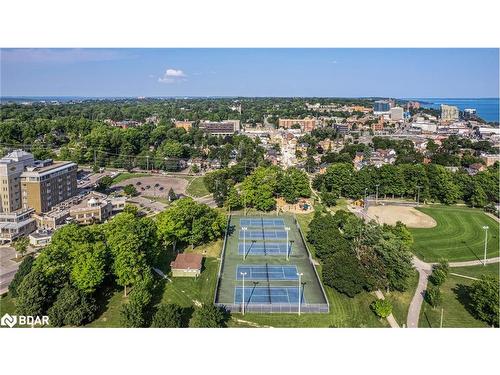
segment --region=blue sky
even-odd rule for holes
[[[343,97],[378,96],[387,97],[499,97],[499,58],[498,49],[1,49],[1,96],[246,96],[320,96]]]

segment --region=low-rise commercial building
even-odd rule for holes
[[[70,217],[76,222],[80,224],[90,224],[103,222],[111,216],[113,211],[113,207],[110,200],[108,200],[106,196],[95,192],[91,192],[78,203],[70,208],[69,213]]]
[[[298,119],[282,119],[280,118],[278,122],[278,126],[281,128],[290,129],[297,127],[299,127],[302,131],[307,132],[309,132],[313,130],[317,127],[317,120],[312,118]]]
[[[28,235],[36,229],[36,222],[31,216],[33,212],[33,209],[26,210],[19,210],[14,212],[8,213],[4,213],[0,214],[0,243],[2,244],[10,242],[20,237]]]
[[[232,135],[240,131],[240,120],[225,120],[220,122],[211,122],[207,121],[200,123],[199,128],[203,130],[206,133],[212,135],[221,136]]]
[[[201,272],[203,256],[199,254],[189,254],[183,253],[177,255],[176,259],[170,263],[173,278],[174,277],[195,277],[199,276]]]

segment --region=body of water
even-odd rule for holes
[[[412,98],[407,100],[419,101],[424,108],[440,109],[441,104],[456,106],[462,111],[467,108],[471,108],[476,109],[478,116],[488,122],[500,122],[499,107],[499,98]]]

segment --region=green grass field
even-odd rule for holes
[[[210,193],[205,186],[203,181],[203,177],[196,177],[191,180],[186,190],[187,194],[193,197],[202,197],[207,195],[210,194]]]
[[[421,259],[428,262],[435,262],[443,258],[452,261],[482,260],[484,252],[484,233],[483,226],[489,226],[487,257],[499,257],[499,223],[485,214],[482,210],[463,207],[456,207],[440,206],[434,207],[417,208],[422,212],[434,218],[437,223],[437,227],[429,228],[410,229],[414,239],[413,251]]]
[[[499,268],[500,263],[495,263],[493,264],[488,264],[485,266],[479,265],[481,266],[463,267],[455,267],[450,269],[450,272],[455,273],[461,275],[472,277],[479,278],[483,275],[487,276],[491,276],[499,278],[500,276],[500,266]]]
[[[441,287],[441,291],[443,298],[442,305],[434,309],[428,303],[424,302],[420,314],[419,327],[432,328],[439,328],[440,324],[441,306],[443,309],[443,328],[474,328],[489,327],[486,323],[476,319],[466,310],[467,299],[466,288],[475,281],[451,275]],[[477,268],[483,266],[475,266],[473,267],[467,267],[471,273],[477,276],[482,271]],[[457,269],[452,269],[453,272]]]

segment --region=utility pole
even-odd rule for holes
[[[303,275],[303,273],[297,273],[298,277],[299,277],[298,290],[298,313],[299,317],[301,313],[301,299],[302,301],[301,294],[301,278]]]
[[[149,171],[149,155],[146,156],[147,162],[147,171]]]
[[[96,162],[96,151],[94,148],[93,152],[94,158],[94,165],[98,164]]]
[[[246,314],[245,313],[245,275],[248,273],[244,272],[240,272],[240,273],[242,276],[242,286],[243,284],[242,291],[242,315]]]
[[[376,184],[376,205],[378,205],[378,192],[379,184]]]
[[[288,262],[289,258],[289,233],[290,227],[285,227],[286,235],[286,259]]]
[[[440,323],[440,328],[444,327],[443,326],[443,316],[444,310],[445,309],[441,308],[441,312]]]
[[[243,239],[244,248],[243,251],[243,260],[245,260],[246,256],[246,230],[249,228],[245,227],[242,227],[243,235],[244,238]]]
[[[422,187],[419,185],[417,187],[417,206],[419,206],[420,189]]]

